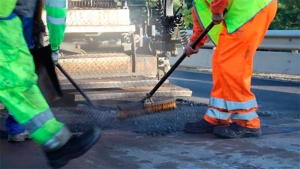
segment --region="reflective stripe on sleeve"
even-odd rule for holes
[[[65,0],[61,1],[53,0],[46,0],[45,5],[46,6],[58,8],[65,8],[66,6],[66,1]]]
[[[56,18],[49,16],[47,16],[47,22],[49,22],[55,25],[61,25],[66,23],[66,18]]]

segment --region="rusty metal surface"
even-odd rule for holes
[[[129,88],[109,90],[102,91],[98,90],[99,91],[86,91],[86,93],[92,101],[93,100],[104,100],[115,99],[138,100],[144,98],[149,91],[154,87],[152,86],[145,86],[143,87]],[[187,97],[191,96],[192,92],[191,90],[177,86],[169,84],[164,84],[161,88],[160,87],[156,93],[155,93],[154,97],[163,97],[167,96],[176,97]],[[75,95],[75,101],[84,101],[84,98],[77,92],[73,92],[75,93],[70,93]]]
[[[152,77],[156,77],[157,73],[157,58],[155,56],[149,55],[137,55],[135,62],[136,62],[135,69],[137,74],[138,73],[145,75],[143,76]]]
[[[97,54],[91,55],[93,54],[85,55],[78,55],[66,56],[60,59],[59,62],[64,69],[68,72],[73,79],[98,79],[104,77],[109,77],[114,75],[112,74],[123,74],[121,73],[127,74],[131,72],[131,60],[130,56],[123,54],[120,53],[116,54],[104,54],[106,55]],[[60,71],[56,71],[60,80],[66,79],[61,73]]]
[[[86,54],[67,55],[60,58],[59,61],[60,64],[73,79],[93,79],[96,81],[102,78],[113,77],[136,76],[140,76],[140,75],[153,78],[156,77],[157,69],[156,65],[157,62],[156,57],[149,55],[142,55],[136,58],[136,72],[132,73],[132,63],[131,57],[123,53],[98,53],[96,54]],[[56,70],[59,80],[64,80],[67,78],[58,70]]]
[[[108,78],[94,79],[77,79],[76,81],[77,85],[81,87],[83,89],[91,89],[110,88],[115,88],[134,87],[142,86],[155,85],[158,81],[158,80],[154,78],[149,78],[142,76],[132,77],[134,76],[126,76],[123,74],[121,74],[125,77],[119,77],[111,78],[113,77]],[[73,85],[66,79],[65,80],[61,80],[60,83],[61,87],[63,90],[74,89]]]

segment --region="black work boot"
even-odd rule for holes
[[[184,131],[188,133],[209,133],[213,132],[213,130],[216,125],[214,125],[210,123],[203,119],[197,122],[190,122],[186,123],[184,127]]]
[[[51,151],[48,151],[45,153],[48,159],[48,161],[49,165],[53,168],[59,168],[67,164],[70,160],[78,157],[82,155],[95,145],[100,137],[102,132],[100,128],[96,127],[79,135],[73,135],[67,143],[59,149]]]
[[[235,123],[232,123],[228,126],[219,126],[215,127],[213,133],[217,136],[223,138],[235,138],[252,137],[257,137],[261,135],[262,133],[260,128],[256,129],[247,128],[239,125]]]

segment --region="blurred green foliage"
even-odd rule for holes
[[[298,0],[278,0],[278,8],[276,16],[274,20],[270,26],[270,29],[277,30],[300,30],[300,1]]]

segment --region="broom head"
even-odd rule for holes
[[[117,115],[118,118],[120,119],[124,119],[142,115],[152,114],[153,113],[157,113],[164,110],[171,110],[176,108],[176,98],[172,97],[161,97],[159,98],[152,98],[151,100],[147,98],[145,98],[142,100],[137,102],[133,102],[120,105],[117,106],[117,107],[119,111]]]

